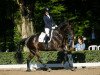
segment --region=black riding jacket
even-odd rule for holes
[[[53,25],[54,27],[55,24],[51,16],[50,15],[50,19],[47,15],[44,15],[43,19],[45,24],[45,28],[47,28],[51,29]]]

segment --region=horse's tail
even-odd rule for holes
[[[18,46],[17,52],[21,52],[23,50],[23,46],[25,46],[25,41],[26,43],[27,38],[23,38],[25,39],[20,40],[17,45],[17,48]]]
[[[16,59],[18,63],[22,63],[23,59],[22,61],[23,57],[22,53],[23,47],[25,44],[25,40],[26,42],[27,38],[23,38],[25,39],[20,40],[17,45],[18,49],[17,47],[17,51],[15,55]]]

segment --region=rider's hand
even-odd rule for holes
[[[54,29],[59,26],[56,25],[51,28]]]
[[[58,27],[56,24],[55,27]]]
[[[55,29],[55,26],[53,26],[52,29]]]

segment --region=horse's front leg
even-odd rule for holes
[[[65,62],[67,61],[68,63],[69,69],[72,71],[76,70],[75,69],[73,66],[73,61],[72,54],[70,53],[65,53],[65,60],[67,57],[67,60]]]

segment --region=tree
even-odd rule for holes
[[[4,52],[4,51],[9,50],[10,51],[14,51],[15,50],[14,39],[14,24],[15,26],[14,19],[14,14],[17,10],[17,5],[15,1],[13,0],[8,0],[10,1],[6,0],[0,0],[0,27],[1,25],[0,30],[0,50]]]
[[[29,16],[32,16],[32,13],[31,13],[32,11],[31,11],[33,7],[32,7],[33,6],[32,4],[34,3],[34,1],[32,1],[32,0],[28,1],[27,0],[17,0],[17,2],[19,6],[20,16],[21,16],[21,27],[18,28],[22,28],[20,30],[22,35],[22,38],[27,38],[29,36],[33,34],[33,22],[32,22],[32,17]],[[32,2],[32,4],[28,4]],[[31,2],[30,1],[31,1]],[[28,2],[29,2],[29,3]],[[32,6],[31,5],[32,5]],[[33,10],[34,10],[34,9]]]

